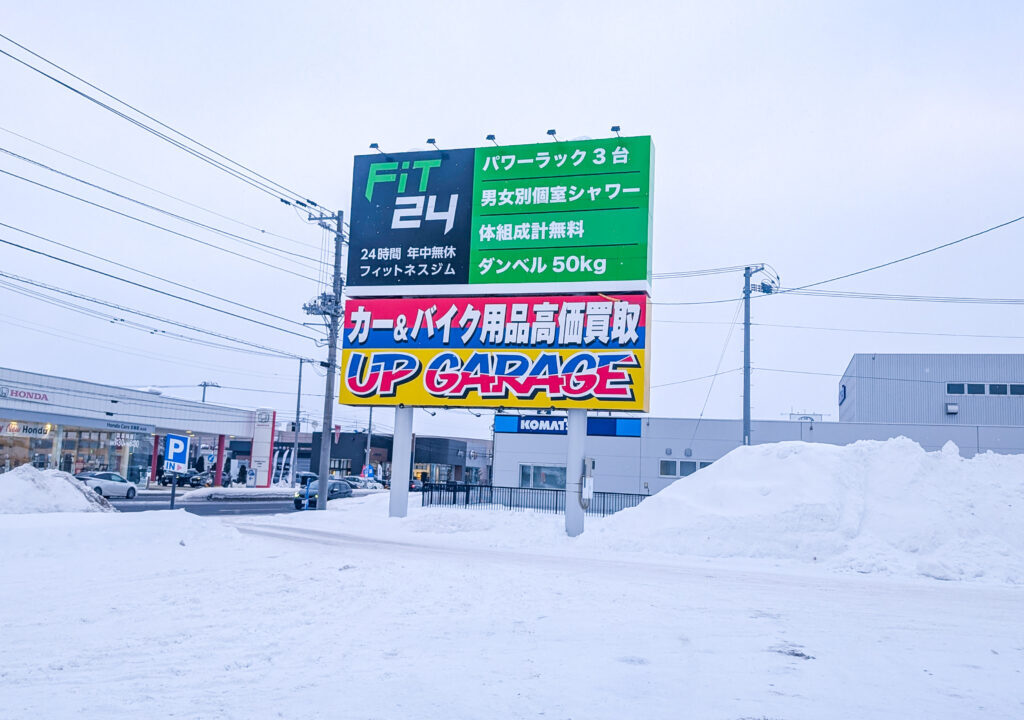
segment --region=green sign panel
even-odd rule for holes
[[[648,290],[651,270],[653,144],[648,136],[523,145],[358,156],[355,164],[347,286],[350,295],[465,294],[484,290],[516,292]]]
[[[560,284],[570,282],[649,281],[652,197],[653,151],[649,136],[476,149],[475,162],[469,282],[473,285],[548,282]]]

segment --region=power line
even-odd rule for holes
[[[274,190],[274,186],[300,204],[321,207],[317,203],[218,152],[111,94],[8,37],[0,33],[1,37],[24,51],[118,103],[199,147],[210,152],[238,168],[261,180],[255,180],[228,166],[137,120],[47,73],[1,49],[1,53],[105,109],[211,165],[218,168],[256,188],[281,200],[287,204],[292,204],[280,197],[281,192]]]
[[[990,227],[966,236],[896,259],[856,271],[840,275],[780,292],[791,292],[810,288],[863,274],[910,260],[938,251],[1008,226],[1023,220],[1024,215],[1016,218]]]
[[[242,369],[207,363],[197,363],[190,359],[162,354],[156,354],[128,349],[123,346],[100,342],[91,337],[68,331],[64,329],[42,324],[34,320],[30,323],[21,322],[22,318],[18,318],[4,314],[0,314],[5,324],[63,340],[74,339],[77,344],[82,344],[131,356],[144,358],[152,362],[161,362],[177,366],[183,365],[200,369],[227,372],[254,377],[281,379],[282,375],[278,373],[256,373]]]
[[[312,249],[318,249],[317,245],[299,240],[267,230],[184,199],[140,182],[100,166],[4,127],[0,126],[0,130],[35,145],[137,186],[202,211],[266,235],[270,236]]]
[[[316,282],[315,278],[295,272],[229,249],[199,239],[194,237],[148,221],[130,214],[58,189],[2,169],[0,169],[0,173],[16,178],[37,186],[101,209],[177,236],[240,258],[246,259],[254,263],[297,277]]]
[[[201,338],[194,337],[166,330],[83,306],[64,299],[0,280],[0,286],[18,294],[34,299],[43,301],[50,307],[60,307],[82,315],[153,335],[179,340],[207,348],[221,349],[253,356],[280,358],[282,354],[275,352],[266,352],[228,345]]]
[[[751,323],[752,326],[773,328],[862,333],[920,336],[946,337],[980,339],[1001,339],[1024,340],[1024,336],[953,333],[897,330],[848,328],[769,323]],[[653,322],[672,324],[705,325],[726,325],[731,323],[724,321],[699,321],[677,320],[657,318]]]
[[[807,296],[855,299],[941,303],[964,304],[1015,305],[1024,304],[1024,298],[989,298],[917,295],[845,291],[837,290],[806,290],[799,288],[788,290],[783,290],[779,292]]]
[[[305,324],[251,306],[200,290],[188,285],[169,280],[161,276],[146,272],[110,259],[54,240],[0,221],[0,227],[5,227],[29,236],[113,265],[165,283],[174,286],[189,290],[197,294],[239,307],[301,327],[305,328]]]
[[[191,299],[132,281],[122,277],[93,268],[0,238],[0,243],[14,247],[78,268],[145,290],[165,296],[238,319],[308,340],[317,340],[315,338],[235,313],[225,310]]]
[[[715,378],[719,376],[725,375],[741,371],[743,368],[734,368],[726,371],[719,371],[706,375],[653,385],[649,386],[653,389],[694,382],[702,380]],[[734,325],[736,323],[729,323]]]
[[[59,170],[0,146],[0,152],[35,166],[122,199],[189,224],[244,243],[274,254],[287,261],[307,269],[313,270],[318,269],[314,266],[290,258],[297,258],[316,263],[314,259],[301,254],[279,248],[218,228],[161,208]]]
[[[0,276],[19,282],[96,304],[172,325],[233,342],[282,356],[297,359],[309,359],[293,353],[204,329],[176,321],[136,309],[77,293],[2,271],[0,271]]]
[[[957,239],[899,258],[856,271],[788,289],[780,289],[768,294],[754,296],[759,297],[770,295],[796,294],[811,288],[871,272],[929,254],[978,237],[1024,220],[1024,215]],[[737,298],[726,298],[728,299],[683,302],[653,302],[652,305],[678,306],[720,304],[734,301]],[[991,302],[991,299],[964,299],[963,302]],[[1018,304],[1023,301],[997,301],[1009,304]],[[895,299],[902,296],[890,296],[885,299]],[[667,277],[671,277],[674,273],[663,273]],[[687,276],[683,273],[680,277]]]

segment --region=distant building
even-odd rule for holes
[[[934,452],[952,440],[965,458],[989,451],[1006,454],[1024,453],[1024,355],[906,355],[856,354],[839,384],[839,422],[821,422],[821,415],[795,412],[789,421],[753,421],[751,431],[753,445],[791,440],[844,445],[861,440],[883,440],[903,436],[918,442],[925,450]],[[633,415],[628,417],[589,417],[585,453],[596,460],[594,487],[596,491],[652,494],[718,460],[741,444],[742,421],[735,419],[654,418]],[[566,475],[566,427],[564,415],[496,415],[493,485],[564,490]]]
[[[952,425],[1024,426],[1024,354],[855,354],[838,385],[839,422],[882,423],[906,423]]]

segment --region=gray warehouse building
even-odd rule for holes
[[[1024,426],[1024,354],[855,354],[839,383],[839,422]]]
[[[839,422],[825,422],[807,417],[790,421],[753,421],[751,437],[754,444],[788,441],[822,442],[841,446],[861,440],[884,440],[904,435],[930,451],[940,449],[949,441],[955,442],[964,458],[989,451],[1008,454],[1024,453],[1024,355],[903,355],[857,354],[839,383]],[[628,417],[589,417],[585,453],[596,460],[595,491],[652,494],[682,477],[687,477],[741,445],[741,420]],[[553,415],[499,415],[495,417],[493,485],[517,487],[564,488],[566,441],[564,418]]]

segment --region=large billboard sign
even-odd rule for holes
[[[648,291],[650,283],[653,146],[649,136],[523,145],[356,156],[354,170],[347,283],[349,297],[430,294],[514,293],[529,292]]]
[[[346,309],[341,367],[340,403],[354,405],[568,408],[647,411],[649,406],[646,349],[648,345],[648,298],[642,294],[609,295],[349,299]]]

